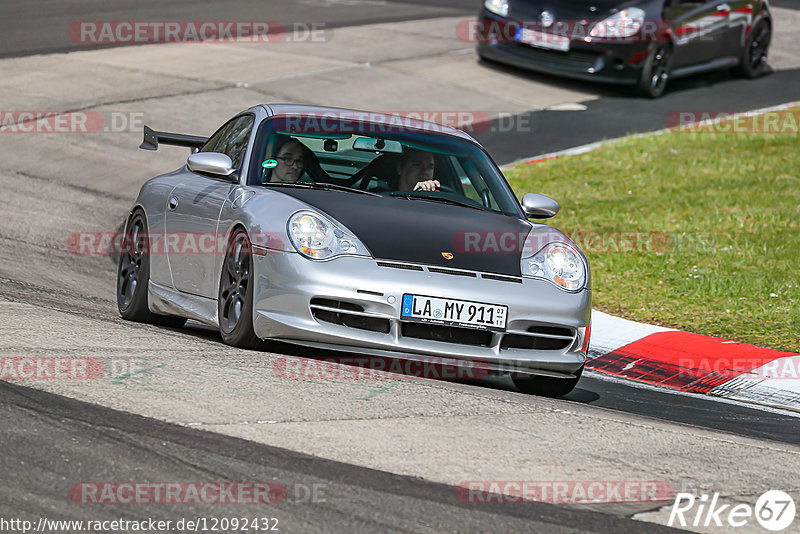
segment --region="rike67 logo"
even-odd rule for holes
[[[796,513],[796,505],[791,496],[785,492],[777,490],[770,490],[761,495],[754,506],[744,503],[734,504],[720,504],[718,492],[710,496],[706,493],[698,497],[690,493],[678,493],[671,509],[667,525],[679,527],[723,527],[727,529],[741,527],[750,524],[755,519],[761,527],[770,531],[778,532],[787,529],[794,521]]]

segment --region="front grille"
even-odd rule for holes
[[[423,268],[421,266],[408,264],[387,262],[378,261],[377,264],[378,266],[383,267],[399,269],[418,271],[423,271]]]
[[[504,335],[501,341],[501,349],[547,350],[562,350],[567,348],[574,342],[575,336],[575,332],[568,328],[551,326],[537,325],[526,329],[531,334],[516,334],[512,333]]]
[[[332,299],[318,298],[313,298],[311,301],[311,306],[323,306],[345,310],[360,312],[364,312],[364,309],[362,305]]]
[[[514,42],[510,44],[515,52],[533,61],[543,63],[548,63],[561,66],[571,67],[583,70],[587,70],[595,66],[601,55],[597,53],[592,53],[572,50],[568,52],[564,52],[533,47],[527,44]]]
[[[567,337],[574,338],[574,333],[571,329],[563,327],[553,326],[537,325],[528,328],[528,331],[533,333]]]
[[[432,267],[428,267],[428,271],[432,273],[445,274],[452,275],[470,277],[474,277],[478,276],[472,272],[462,271],[444,268]]]
[[[492,332],[486,331],[455,327],[412,322],[403,322],[401,325],[401,333],[403,337],[421,339],[444,342],[489,347],[492,342]]]
[[[522,283],[522,279],[508,276],[495,275],[489,274],[483,274],[480,276],[484,279],[516,283]]]
[[[364,313],[363,306],[356,304],[332,299],[318,298],[313,298],[310,303],[311,313],[317,320],[363,330],[385,333],[390,332],[390,321],[386,319],[361,315],[358,313]]]

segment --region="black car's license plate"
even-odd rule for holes
[[[541,32],[536,30],[522,27],[517,30],[516,35],[516,40],[521,43],[534,47],[561,51],[562,52],[568,52],[570,48],[570,40],[565,36]]]
[[[508,306],[436,297],[408,294],[404,294],[401,311],[401,319],[452,326],[459,326],[504,332],[506,325]]]

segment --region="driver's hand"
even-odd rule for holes
[[[417,182],[413,189],[414,191],[418,190],[427,191],[435,191],[442,184],[437,180],[429,180]]]

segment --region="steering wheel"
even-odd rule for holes
[[[411,192],[421,192],[428,193],[439,192],[443,192],[459,194],[453,187],[445,185],[441,185],[432,191],[428,191],[420,189],[415,189]]]

